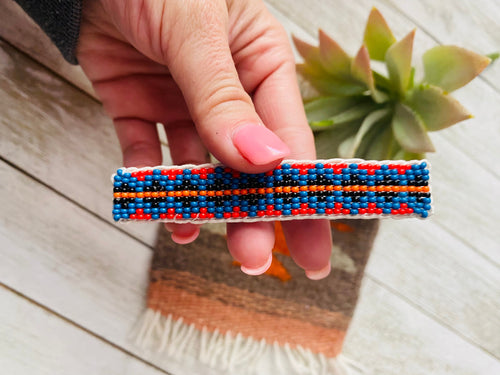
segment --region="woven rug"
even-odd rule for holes
[[[228,252],[224,235],[217,226],[204,226],[197,241],[188,245],[178,245],[172,242],[167,231],[160,231],[152,263],[146,313],[137,332],[137,343],[147,350],[153,351],[170,363],[174,375],[187,374],[311,374],[345,374],[349,371],[341,357],[342,345],[354,311],[364,270],[379,224],[378,220],[332,220],[333,245],[331,274],[324,280],[310,281],[289,256],[280,226],[276,225],[276,239],[272,266],[264,275],[253,277],[243,274]]]

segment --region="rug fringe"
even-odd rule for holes
[[[314,353],[307,349],[300,346],[292,348],[289,344],[281,345],[276,342],[272,343],[267,342],[263,339],[259,341],[229,332],[223,334],[217,330],[210,333],[205,327],[200,331],[192,324],[185,324],[182,319],[173,319],[171,315],[165,317],[158,311],[147,309],[134,333],[136,345],[142,349],[177,358],[191,358],[209,367],[219,370],[221,374],[243,374],[332,375],[342,375],[365,374],[364,370],[345,357],[340,355],[335,358],[328,358],[321,354]]]

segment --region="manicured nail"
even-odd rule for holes
[[[176,229],[172,232],[171,237],[174,242],[178,244],[187,244],[193,242],[198,236],[200,232],[200,228],[197,226],[190,226],[189,228],[185,228],[185,230],[181,229],[183,227],[181,226],[178,228],[174,228]]]
[[[268,259],[264,265],[256,268],[246,267],[242,265],[241,268],[242,272],[246,273],[246,274],[254,276],[263,274],[264,273],[268,270],[272,263],[273,257],[271,253]]]
[[[308,278],[312,280],[319,280],[325,278],[330,274],[331,268],[331,264],[329,261],[327,266],[320,270],[313,270],[315,271],[310,270],[306,270],[305,273]]]
[[[246,124],[238,127],[235,131],[232,138],[234,145],[245,158],[253,164],[258,165],[265,165],[284,158],[290,153],[290,150],[286,144],[275,134],[263,125],[253,124]]]

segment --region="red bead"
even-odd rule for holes
[[[146,214],[145,217],[145,219],[150,220],[151,218],[151,214]]]
[[[383,212],[384,211],[380,208],[376,208],[378,209],[375,209],[375,213],[378,214],[382,214]]]
[[[326,208],[328,209],[325,209],[325,213],[329,215],[333,214],[334,210],[330,208]]]
[[[214,218],[215,216],[215,214],[213,213],[209,213],[207,214],[208,218]]]
[[[308,204],[306,203],[301,203],[300,206],[301,209],[307,209],[308,208]]]
[[[248,216],[248,212],[241,212],[240,215],[242,217],[247,217]]]
[[[200,174],[207,174],[207,169],[205,168],[201,168],[200,170]]]
[[[163,213],[162,213],[159,215],[161,219],[166,219],[167,218],[167,214]]]
[[[167,214],[167,218],[171,220],[172,219],[174,219],[175,215],[173,214]]]
[[[299,210],[300,214],[303,214],[304,215],[308,213],[308,209],[306,208],[302,208]]]
[[[402,203],[401,202],[400,207],[406,209],[408,207],[406,203]]]
[[[215,172],[215,169],[213,168],[209,168],[207,172],[209,174],[211,174]]]
[[[138,217],[134,214],[132,214],[128,217],[132,220],[134,220]]]
[[[358,210],[359,214],[366,214],[367,212],[367,210],[363,208],[361,208]]]
[[[261,217],[265,216],[265,211],[258,211],[257,214],[260,218]]]
[[[234,207],[233,208],[234,213],[235,212],[239,212],[240,211],[240,207],[236,207],[238,206]]]
[[[279,216],[283,213],[279,210],[275,210],[274,212],[273,210],[273,215],[275,216]]]
[[[266,215],[268,216],[272,216],[274,211],[272,210],[266,210]]]
[[[143,213],[143,209],[138,208],[137,210],[136,208],[136,214],[138,215],[142,215]]]
[[[177,219],[183,219],[183,215],[181,214],[176,214],[175,217]]]
[[[224,212],[223,217],[226,218],[230,218],[232,216],[231,213],[227,212]]]
[[[274,205],[267,205],[266,208],[269,212],[270,211],[274,210]]]
[[[336,213],[336,215],[341,214],[341,209],[337,208],[336,207],[333,211],[335,215]]]
[[[374,214],[375,213],[375,209],[371,208],[370,208],[367,210],[368,214]]]
[[[393,215],[395,215],[399,214],[399,210],[393,209],[392,208],[391,213]]]
[[[342,207],[342,203],[337,202],[336,204],[335,202],[334,208],[339,209],[343,208]]]
[[[232,215],[233,218],[237,218],[241,215],[237,212],[233,212]]]
[[[207,214],[205,213],[200,213],[199,216],[200,219],[206,219],[207,218]]]
[[[312,215],[316,213],[316,209],[310,208],[308,210],[308,214]]]
[[[202,207],[201,209],[200,207],[200,213],[207,213],[207,208],[206,207]]]
[[[297,209],[292,209],[292,215],[298,215],[299,214],[299,210]]]
[[[370,202],[372,203],[368,203],[368,207],[372,209],[376,208],[376,203]]]
[[[200,179],[207,179],[208,178],[207,174],[200,174]]]
[[[195,219],[196,218],[198,217],[198,214],[194,213],[191,213],[191,218]]]
[[[346,215],[350,213],[350,210],[348,209],[342,209],[342,213]]]
[[[406,212],[410,214],[413,213],[413,209],[412,208],[408,208],[407,207]]]

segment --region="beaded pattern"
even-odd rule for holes
[[[208,164],[199,166],[190,165],[147,168],[121,168],[113,175],[114,191],[113,217],[115,221],[151,220],[169,222],[241,222],[319,218],[333,219],[337,218],[412,217],[427,218],[432,211],[429,181],[429,164],[425,161],[371,161],[334,159],[314,162],[298,161],[286,161],[270,172],[258,174],[247,174],[219,165]]]

